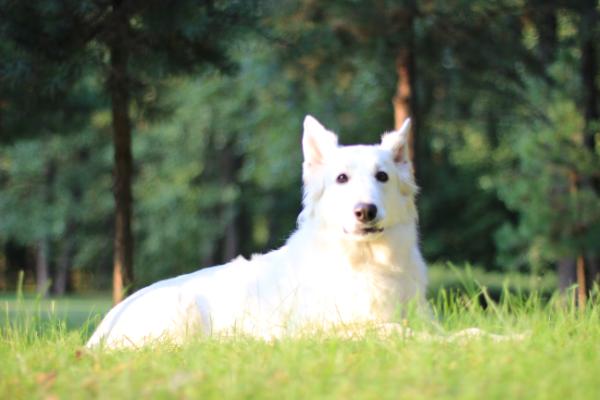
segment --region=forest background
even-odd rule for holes
[[[408,115],[414,122],[411,151],[421,192],[418,199],[421,244],[426,259],[433,264],[471,264],[488,271],[557,274],[559,289],[577,282],[590,288],[600,272],[600,204],[599,5],[597,1],[484,0],[380,0],[194,1],[76,0],[27,2],[0,0],[0,291],[14,291],[20,270],[25,272],[25,289],[45,296],[113,290],[113,301],[150,282],[280,246],[294,228],[301,203],[301,121],[308,112],[340,135],[343,144],[377,142],[380,134],[397,126]]]

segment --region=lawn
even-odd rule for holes
[[[0,299],[4,309],[0,347],[0,398],[12,399],[147,398],[184,398],[349,399],[417,399],[421,398],[492,399],[599,399],[598,374],[600,367],[600,308],[593,305],[583,312],[556,297],[547,300],[533,292],[526,295],[503,293],[499,302],[492,302],[485,287],[463,293],[440,290],[432,298],[434,321],[409,318],[403,322],[418,332],[429,332],[437,337],[433,340],[405,336],[379,337],[371,334],[357,341],[324,336],[287,339],[271,343],[244,338],[221,339],[199,338],[179,347],[163,344],[135,351],[102,352],[85,350],[82,346],[89,333],[90,324],[74,325],[83,315],[93,323],[108,305],[106,298],[66,299],[54,304],[55,313],[48,315],[52,304],[28,299],[20,301]],[[473,325],[499,334],[526,333],[523,339],[496,342],[486,337],[450,342],[443,339],[455,332]],[[481,307],[480,297],[488,298],[486,308]]]

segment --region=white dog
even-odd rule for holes
[[[140,290],[112,309],[106,316],[88,342],[87,347],[102,345],[110,347],[137,346],[159,339],[181,342],[187,336],[199,333],[225,335],[237,333],[270,339],[316,327],[322,329],[366,323],[389,323],[396,318],[399,307],[414,299],[423,305],[426,285],[426,267],[417,244],[417,216],[414,200],[417,191],[408,157],[407,140],[410,122],[406,121],[400,130],[384,134],[379,145],[338,146],[337,135],[325,129],[314,117],[308,116],[304,119],[303,150],[304,207],[298,219],[298,228],[283,247],[263,255],[257,255],[248,260],[239,257],[229,263],[159,282]]]

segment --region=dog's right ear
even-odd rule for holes
[[[324,191],[324,176],[322,167],[328,154],[336,148],[338,144],[337,136],[321,125],[314,117],[307,115],[304,120],[303,125],[304,130],[303,133],[302,143],[304,159],[303,166],[303,180],[304,184],[303,193],[303,210],[299,216],[298,220],[300,224],[314,216],[315,206]]]
[[[333,132],[329,131],[314,118],[310,115],[307,115],[304,120],[303,127],[304,129],[302,142],[305,166],[309,167],[322,164],[326,154],[337,147],[338,143],[338,138]]]

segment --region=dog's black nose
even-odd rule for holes
[[[358,203],[354,209],[354,213],[358,221],[363,222],[368,222],[372,221],[376,218],[377,214],[377,208],[374,204],[364,203]]]

